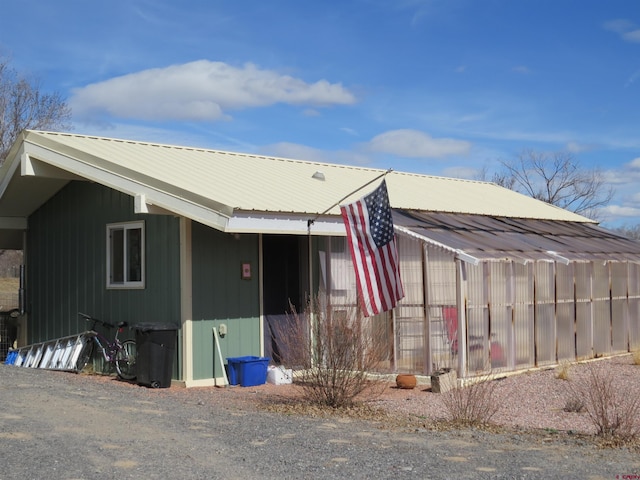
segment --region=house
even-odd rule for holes
[[[368,192],[359,188],[384,174],[381,170],[62,133],[23,131],[0,170],[0,249],[23,249],[26,267],[24,314],[20,320],[20,344],[29,344],[76,333],[85,329],[79,310],[110,321],[179,323],[173,378],[189,386],[214,385],[224,376],[220,358],[250,355],[277,357],[277,327],[291,307],[302,310],[310,295],[319,296],[335,311],[355,305],[355,282],[337,201],[351,202]],[[405,297],[394,310],[370,319],[388,330],[389,348],[385,371],[426,374],[443,367],[455,368],[462,377],[494,371],[511,371],[572,360],[617,354],[640,348],[640,245],[603,229],[591,220],[490,183],[395,172],[386,175],[397,238]],[[212,331],[224,325],[218,353]]]

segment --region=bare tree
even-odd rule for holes
[[[10,67],[7,59],[0,57],[0,164],[4,161],[9,150],[23,129],[38,129],[45,130],[66,129],[70,128],[68,123],[71,118],[71,110],[59,93],[46,94],[41,92],[38,84],[18,74],[14,69]]]
[[[494,174],[493,182],[540,200],[591,218],[596,219],[599,209],[607,205],[613,196],[613,188],[606,183],[603,173],[598,168],[592,169],[583,169],[573,154],[563,151],[549,153],[526,150],[519,155],[515,161],[500,161],[504,171]]]
[[[616,233],[625,237],[633,240],[640,241],[640,225],[637,224],[632,226],[627,225],[623,225],[618,227],[610,228],[610,230]]]

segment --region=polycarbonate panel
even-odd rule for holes
[[[516,263],[514,266],[515,274],[515,289],[514,334],[515,338],[514,359],[516,368],[524,368],[535,366],[534,350],[534,279],[533,274],[534,268],[532,263],[520,264]]]
[[[576,355],[578,360],[583,360],[593,357],[593,333],[592,310],[592,303],[590,302],[576,303]]]
[[[422,243],[418,240],[402,235],[397,236],[401,276],[405,293],[405,297],[400,301],[394,311],[395,319],[395,354],[396,370],[400,372],[413,373],[429,373],[429,362],[425,362],[426,357],[425,340],[425,322],[423,264]]]
[[[334,309],[352,309],[357,307],[357,293],[355,273],[347,246],[346,237],[326,237],[320,240],[321,244],[319,252],[319,276],[320,292],[323,300],[329,303]]]
[[[429,334],[431,365],[434,369],[445,368],[457,368],[458,348],[458,310],[456,302],[457,279],[456,272],[456,263],[453,255],[441,249],[433,247],[426,247],[428,299]]]
[[[476,266],[467,264],[467,365],[470,374],[485,372],[489,370],[490,366],[489,357],[487,349],[487,345],[489,336],[489,317],[487,291],[485,281],[486,276],[485,273],[486,263],[482,263]]]
[[[612,301],[611,310],[611,315],[612,352],[622,353],[628,351],[628,342],[629,338],[628,331],[628,313],[627,290],[628,273],[627,272],[627,263],[617,262],[610,262],[611,284],[611,297]]]
[[[609,277],[609,265],[603,262],[593,262],[593,288],[594,338],[594,353],[597,355],[606,355],[611,353],[611,327]]]
[[[626,323],[626,318],[628,314],[628,303],[626,299],[613,299],[611,306],[612,321],[611,336],[612,334],[611,341],[612,341],[611,350],[614,353],[628,352],[628,341],[629,337]]]
[[[628,283],[629,287],[628,298],[628,314],[629,336],[629,346],[630,350],[640,349],[640,265],[633,263],[628,263]]]
[[[631,298],[633,299],[629,299],[629,320],[630,318],[629,327],[629,348],[631,351],[640,349],[640,299],[636,298]]]
[[[536,262],[535,271],[535,290],[536,294],[535,321],[536,361],[537,365],[542,365],[555,363],[556,359],[556,332],[555,309],[555,297],[554,264],[550,262]]]
[[[512,352],[513,334],[512,312],[513,308],[513,289],[512,266],[511,262],[499,261],[497,262],[487,262],[489,271],[489,290],[490,296],[489,300],[490,310],[490,347],[489,351],[492,370],[512,366],[514,362],[509,362],[509,352]]]
[[[557,361],[571,361],[575,360],[575,342],[574,321],[575,309],[574,304],[564,303],[566,304],[558,304],[556,310],[557,332]]]
[[[558,361],[566,360],[571,361],[575,359],[575,314],[574,291],[574,273],[573,264],[567,265],[556,263],[556,299],[557,303],[556,314],[557,356]]]
[[[319,306],[322,313],[330,311],[335,315],[347,315],[353,317],[359,307],[357,303],[357,292],[355,274],[347,244],[346,237],[325,237],[318,239],[319,248],[318,257]],[[376,371],[385,372],[392,371],[394,363],[391,355],[393,351],[393,342],[391,316],[390,311],[361,320],[360,328],[364,328],[363,335],[369,335],[382,336],[388,344],[388,352],[385,356],[381,352]]]
[[[574,265],[575,278],[576,304],[576,353],[577,359],[584,359],[593,357],[593,306],[591,298],[591,290],[593,265],[589,262],[576,262]]]

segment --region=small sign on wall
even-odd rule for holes
[[[241,265],[241,278],[244,280],[249,280],[252,278],[251,267],[251,263],[249,262],[243,262]]]

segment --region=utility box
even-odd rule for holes
[[[228,377],[230,385],[239,385],[244,387],[261,385],[266,383],[269,358],[254,356],[245,356],[241,357],[231,357],[227,358],[228,366]]]
[[[173,363],[176,347],[178,326],[174,324],[165,324],[143,323],[132,326],[136,333],[137,354],[136,365],[136,378],[138,384],[155,388],[167,388],[171,386],[171,382],[173,370]]]

